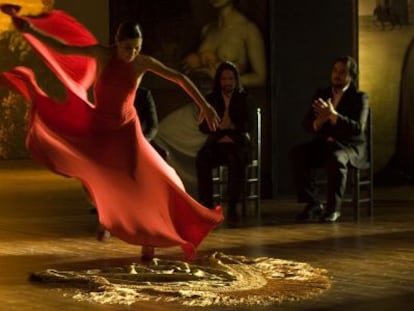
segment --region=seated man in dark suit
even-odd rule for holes
[[[306,130],[315,134],[314,139],[310,142],[294,147],[290,153],[298,198],[298,201],[307,203],[304,210],[297,216],[297,220],[314,220],[319,218],[325,222],[335,222],[340,216],[340,209],[346,185],[348,163],[357,166],[366,160],[367,154],[365,128],[369,111],[368,100],[366,94],[357,90],[356,85],[358,71],[356,62],[350,56],[335,59],[331,74],[331,87],[317,90],[312,105],[304,119],[303,125]],[[327,198],[326,209],[324,209],[318,198],[315,183],[314,168],[324,167],[327,174]]]
[[[214,81],[213,91],[205,97],[207,100],[217,112],[221,120],[219,127],[215,132],[210,131],[206,123],[204,122],[200,124],[200,130],[204,133],[208,134],[206,141],[202,148],[198,151],[196,158],[196,165],[198,184],[199,201],[207,207],[213,208],[213,198],[212,169],[222,164],[228,166],[228,183],[227,187],[228,195],[228,216],[232,217],[236,216],[236,206],[240,199],[241,189],[244,176],[244,169],[246,165],[250,146],[250,139],[249,135],[250,125],[250,112],[247,100],[247,96],[240,83],[240,76],[237,67],[230,62],[222,62],[217,69]]]

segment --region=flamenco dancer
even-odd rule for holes
[[[18,16],[20,7],[7,4],[0,7],[3,12],[10,15],[15,26],[62,83],[67,91],[66,99],[59,102],[49,97],[38,85],[32,70],[25,67],[18,67],[0,74],[0,84],[21,93],[31,104],[31,113],[26,142],[27,147],[33,158],[57,174],[77,178],[88,190],[98,211],[100,225],[114,236],[128,243],[142,245],[142,259],[148,259],[154,257],[154,247],[164,247],[181,246],[187,260],[195,259],[197,247],[210,231],[223,221],[223,214],[220,206],[212,210],[204,207],[187,194],[181,181],[175,172],[158,154],[143,136],[139,120],[133,104],[136,91],[145,73],[151,72],[180,86],[194,101],[200,109],[200,121],[205,119],[211,129],[215,130],[220,121],[215,111],[205,100],[193,83],[185,76],[149,56],[140,54],[143,39],[139,25],[131,22],[121,24],[118,29],[114,46],[105,47],[97,43],[92,34],[64,11],[54,10],[38,17]],[[88,101],[87,90],[94,84],[94,103]]]

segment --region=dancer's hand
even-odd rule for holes
[[[0,10],[4,13],[10,15],[12,18],[13,23],[16,29],[21,32],[26,32],[30,31],[31,26],[29,22],[23,18],[18,16],[17,14],[20,10],[22,8],[18,5],[8,4],[4,4],[0,5]]]
[[[3,4],[0,6],[0,10],[4,13],[9,15],[14,16],[20,11],[21,7],[19,5],[7,4]]]
[[[205,119],[211,131],[216,131],[221,121],[216,111],[211,105],[207,104],[200,112],[199,118],[199,122],[201,122]]]
[[[21,32],[29,32],[31,28],[31,27],[30,23],[26,20],[22,18],[17,16],[13,16],[12,19],[14,25],[17,30]]]

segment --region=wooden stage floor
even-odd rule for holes
[[[315,267],[327,269],[333,283],[330,290],[313,299],[258,308],[254,310],[396,310],[411,309],[414,305],[414,186],[376,189],[375,217],[372,223],[365,215],[359,224],[353,223],[351,209],[344,207],[344,215],[338,224],[298,224],[293,221],[294,216],[301,208],[291,197],[263,202],[262,218],[260,222],[251,217],[235,223],[226,223],[209,235],[200,248],[200,254],[206,254],[217,250],[236,255],[263,256],[306,262]],[[133,262],[138,260],[140,249],[115,239],[102,243],[96,241],[94,236],[96,223],[95,216],[89,213],[89,207],[79,183],[53,174],[35,165],[30,161],[0,161],[0,310],[66,310],[197,310],[173,304],[141,303],[131,306],[95,304],[77,301],[63,291],[31,283],[28,279],[29,273],[46,269],[70,266],[83,267],[93,262],[103,266],[121,262]],[[158,255],[180,258],[180,248],[158,250]],[[252,307],[206,307],[199,310],[252,310]]]

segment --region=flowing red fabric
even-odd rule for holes
[[[114,57],[104,69],[94,85],[94,103],[90,103],[87,98],[87,91],[94,81],[96,73],[96,64],[94,59],[86,57],[61,55],[48,48],[30,34],[23,34],[26,39],[64,85],[67,91],[67,98],[62,102],[56,102],[49,97],[37,85],[34,73],[29,68],[21,67],[0,74],[0,84],[17,91],[32,103],[30,123],[26,143],[34,159],[43,164],[56,173],[79,179],[88,189],[98,210],[100,223],[115,236],[131,244],[159,247],[181,246],[187,259],[195,259],[196,248],[212,229],[223,221],[223,214],[220,207],[210,210],[201,205],[185,192],[182,182],[175,172],[158,154],[144,138],[133,103],[137,86],[132,66]],[[53,36],[71,45],[89,45],[97,43],[95,38],[80,24],[73,18],[62,11],[55,10],[48,14],[37,17],[25,17],[36,29]]]

